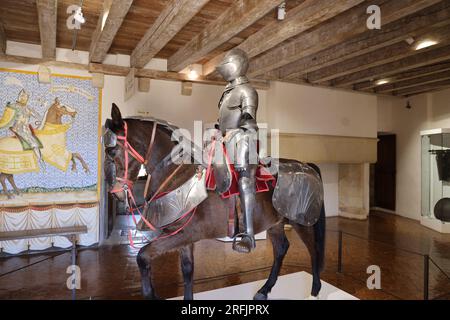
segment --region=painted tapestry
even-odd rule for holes
[[[90,202],[98,200],[99,118],[101,103],[101,91],[93,87],[90,78],[76,77],[52,74],[51,83],[39,83],[37,73],[0,69],[0,179],[1,185],[0,201],[3,206],[13,206],[35,204]]]

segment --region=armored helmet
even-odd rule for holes
[[[23,105],[26,105],[28,101],[29,97],[29,96],[25,91],[23,88],[19,93],[17,100],[17,102]]]
[[[245,75],[248,69],[249,65],[249,60],[246,52],[238,48],[236,48],[231,50],[227,53],[222,61],[216,68],[216,69],[222,76],[225,80],[230,82],[236,79],[241,76]]]

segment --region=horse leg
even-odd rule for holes
[[[89,174],[90,172],[89,167],[85,161],[84,160],[79,153],[72,153],[72,159],[74,159],[74,158],[79,160],[82,166],[84,171],[85,171],[85,173]]]
[[[193,300],[193,285],[194,263],[193,248],[193,244],[190,244],[180,249],[180,253],[181,267],[183,275],[184,283],[184,300]]]
[[[272,243],[273,248],[274,260],[271,270],[270,276],[264,285],[257,293],[254,297],[254,300],[267,300],[268,293],[271,291],[277,280],[282,264],[284,258],[288,250],[289,246],[289,242],[285,234],[284,228],[284,224],[285,223],[281,222],[267,230],[269,236]]]
[[[137,256],[137,262],[139,269],[141,277],[141,281],[142,291],[144,298],[150,300],[158,300],[160,299],[156,294],[152,284],[151,275],[151,269],[150,244],[149,244],[141,248]]]
[[[71,160],[72,164],[71,171],[73,172],[77,172],[77,165],[73,154],[72,153]]]
[[[6,177],[9,182],[13,188],[15,193],[18,195],[20,195],[20,191],[16,185],[14,179],[13,175],[12,174],[8,174]]]
[[[313,275],[313,281],[311,293],[311,297],[318,297],[321,287],[320,274],[322,270],[324,265],[325,243],[325,213],[323,205],[322,207],[320,217],[316,224],[315,224],[313,228],[309,227],[302,226],[296,223],[291,223],[294,229],[300,237],[305,244],[307,248],[311,258],[312,271]]]
[[[0,182],[4,191],[4,192],[8,199],[12,199],[13,198],[12,194],[9,193],[8,190],[6,183],[6,174],[2,173],[0,173]]]

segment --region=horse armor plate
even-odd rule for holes
[[[279,213],[290,220],[305,226],[311,226],[315,224],[319,218],[323,203],[323,185],[319,174],[309,165],[294,161],[292,162],[280,163],[276,187],[273,194],[272,201],[274,206]]]
[[[181,217],[195,208],[207,198],[206,181],[206,169],[203,169],[201,178],[196,174],[179,187],[161,197],[154,200],[149,204],[146,212],[147,218],[155,227],[160,228],[167,226],[181,218]],[[141,220],[137,227],[138,230],[142,230],[147,229]]]

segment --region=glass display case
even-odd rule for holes
[[[450,225],[450,129],[440,129],[421,131],[422,149],[422,167],[421,171],[422,191],[422,220],[435,220],[433,224],[440,223]]]

